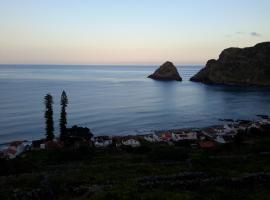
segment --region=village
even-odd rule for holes
[[[218,125],[200,129],[180,129],[161,131],[157,131],[153,133],[141,135],[113,136],[94,136],[88,128],[74,126],[68,129],[69,135],[64,145],[57,137],[52,141],[47,141],[43,139],[31,141],[12,141],[12,142],[0,145],[0,157],[9,159],[13,159],[27,151],[31,151],[62,148],[78,148],[83,145],[98,149],[113,148],[120,148],[126,147],[135,148],[139,147],[145,143],[157,144],[178,145],[187,144],[192,148],[198,148],[205,149],[212,148],[218,145],[232,142],[246,135],[256,135],[268,133],[270,129],[270,119],[268,116],[260,115],[260,119],[252,121],[246,120],[226,120],[230,123],[226,123],[223,125]]]

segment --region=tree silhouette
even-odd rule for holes
[[[52,107],[53,101],[53,97],[49,94],[47,94],[44,98],[45,110],[45,114],[44,114],[46,126],[46,140],[49,141],[53,140],[54,138],[54,130],[53,113],[53,105]]]
[[[60,101],[61,107],[61,111],[59,124],[60,130],[60,140],[63,141],[66,139],[67,135],[67,130],[66,126],[67,122],[67,117],[66,108],[68,103],[68,99],[65,91],[63,91],[61,97],[61,103]]]

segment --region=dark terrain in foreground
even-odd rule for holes
[[[269,130],[262,132],[255,132],[236,137],[234,143],[222,144],[210,149],[191,148],[189,142],[179,142],[172,146],[164,143],[154,144],[143,142],[141,146],[136,148],[114,148],[98,149],[87,147],[44,150],[35,150],[29,151],[12,160],[0,159],[0,199],[6,200],[13,199],[37,200],[70,199],[84,200],[89,199],[188,199],[244,199],[248,200],[269,199],[270,193],[270,137]]]

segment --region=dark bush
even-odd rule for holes
[[[27,160],[25,160],[19,157],[16,158],[12,160],[8,160],[3,158],[0,159],[0,176],[4,176],[12,174],[18,174],[23,173],[32,172],[36,167],[35,163],[31,162]]]
[[[190,147],[192,143],[193,145],[194,141],[195,140],[191,141],[193,140],[181,140],[183,141],[178,141],[174,143],[175,145],[175,146]]]
[[[94,154],[94,149],[86,145],[84,146],[80,146],[80,147],[75,149],[73,148],[68,148],[49,150],[47,151],[48,155],[48,162],[56,162],[56,163],[60,162],[64,162],[80,160],[87,160],[92,159],[92,158]]]
[[[250,127],[252,128],[249,128],[247,132],[249,136],[257,136],[261,134],[261,130],[260,129],[255,127]]]
[[[270,135],[270,124],[265,124],[261,126],[263,134],[265,134]]]
[[[143,154],[141,155],[147,154],[152,150],[151,147],[150,147],[146,145],[142,145],[142,146],[135,148],[134,149],[134,153],[139,154]]]
[[[85,127],[81,127],[74,125],[76,126],[71,127],[73,128],[68,128],[67,131],[67,137],[78,137],[83,139],[87,141],[90,141],[93,136],[93,134],[89,128]]]
[[[153,148],[153,149],[149,154],[148,156],[151,161],[185,161],[188,157],[188,153],[185,148],[172,147],[168,146],[160,146],[162,147]]]

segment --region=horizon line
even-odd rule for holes
[[[92,66],[137,66],[135,65],[142,66],[150,66],[157,65],[159,66],[163,64],[164,63],[158,63],[160,64],[154,63],[126,63],[128,64],[121,63],[117,63],[107,64],[109,63],[103,64],[99,63],[85,64],[78,64],[70,63],[72,64],[65,63],[67,64],[57,63],[0,63],[0,66],[7,66],[18,65],[23,66],[27,65],[38,66],[43,66],[47,65],[56,66]],[[182,63],[173,63],[174,65],[179,66],[202,66],[206,64],[198,63],[193,63],[188,64]]]

